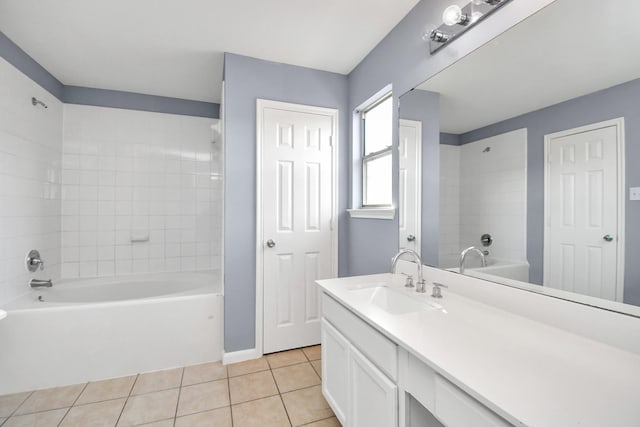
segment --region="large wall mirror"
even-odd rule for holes
[[[427,264],[460,272],[481,278],[640,317],[640,205],[640,145],[640,28],[625,18],[640,14],[640,4],[636,1],[558,0],[412,90],[400,97],[400,217],[422,219],[421,249]],[[417,166],[408,161],[416,144],[440,159],[435,164],[423,155]],[[401,248],[413,233],[400,230]],[[422,174],[420,191],[415,191],[414,176]],[[422,207],[418,214],[413,213],[412,206]],[[464,37],[474,37],[472,29]],[[438,223],[436,233],[429,228]],[[400,224],[411,224],[410,218]],[[419,200],[410,200],[416,193]]]

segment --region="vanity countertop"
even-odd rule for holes
[[[365,321],[496,413],[515,425],[540,426],[640,426],[640,355],[605,344],[470,299],[444,289],[443,298],[437,300],[430,297],[430,285],[424,295],[403,287],[404,276],[388,274],[374,275],[322,280],[317,282],[325,292],[346,306]],[[398,314],[391,314],[360,298],[350,290],[383,285],[389,286],[418,299],[441,305],[438,309]]]

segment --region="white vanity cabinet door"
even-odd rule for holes
[[[397,427],[398,423],[397,397],[398,389],[396,385],[358,351],[352,347],[350,351],[349,362],[349,394],[350,400],[349,427]]]
[[[349,378],[348,372],[349,366],[349,353],[351,345],[342,334],[341,334],[323,318],[321,323],[322,357],[322,388],[324,396],[336,415],[341,424],[345,426],[348,425],[346,417],[348,413],[349,403],[349,386],[348,382]]]

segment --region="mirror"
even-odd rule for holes
[[[640,264],[634,261],[640,250],[640,170],[632,162],[640,157],[640,55],[635,54],[640,46],[640,31],[634,24],[624,24],[621,17],[636,16],[640,6],[636,1],[558,0],[400,97],[400,218],[412,217],[411,202],[422,207],[417,217],[422,220],[421,247],[425,264],[460,272],[461,255],[465,249],[464,274],[640,317]],[[403,200],[412,196],[402,188],[411,188],[405,153],[411,153],[411,143],[422,146],[421,165],[417,165],[421,188],[415,201]],[[401,245],[408,233],[400,233]],[[464,37],[474,37],[472,30]]]

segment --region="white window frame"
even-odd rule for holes
[[[362,178],[362,203],[361,205],[363,209],[387,209],[392,208],[393,204],[391,199],[388,204],[368,204],[366,198],[367,176],[367,163],[373,160],[376,160],[388,156],[392,157],[393,142],[391,140],[389,146],[381,150],[365,155],[366,143],[366,131],[365,118],[367,113],[392,97],[392,92],[387,92],[359,112],[360,120],[361,124],[360,129],[361,164]],[[389,175],[389,179],[393,179],[393,177]],[[389,119],[393,122],[393,117]]]

